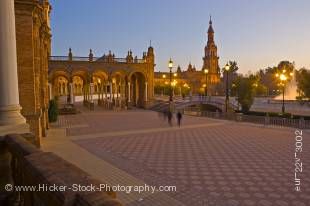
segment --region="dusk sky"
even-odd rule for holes
[[[168,71],[167,62],[171,56],[176,66],[180,65],[183,70],[190,62],[200,70],[202,66],[202,59],[207,38],[206,33],[208,27],[209,17],[211,13],[215,32],[215,40],[218,47],[218,54],[220,58],[220,67],[223,67],[228,60],[236,60],[242,73],[246,73],[278,64],[282,60],[295,61],[296,67],[310,67],[310,0],[304,0],[204,0],[71,0],[50,0],[53,8],[51,15],[52,33],[52,55],[67,55],[70,46],[74,55],[81,56],[87,56],[91,47],[95,56],[101,56],[110,50],[115,53],[116,57],[125,57],[129,49],[140,58],[149,45],[150,39],[155,50],[156,64],[155,71]]]

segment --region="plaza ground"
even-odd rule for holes
[[[60,116],[59,121],[52,126],[47,138],[43,139],[42,149],[46,151],[52,151],[97,178],[111,185],[131,185],[176,186],[176,192],[150,192],[136,193],[118,192],[118,198],[126,205],[220,205],[228,206],[233,205],[245,206],[249,205],[274,206],[306,206],[310,200],[310,170],[307,166],[310,162],[309,131],[303,131],[303,150],[300,157],[304,167],[303,172],[298,174],[301,179],[301,192],[294,191],[295,147],[295,128],[269,128],[258,125],[197,117],[184,116],[181,128],[176,127],[176,123],[172,128],[155,112],[143,110],[136,110],[115,112],[102,110],[98,108],[92,112],[80,107],[81,113],[77,115]]]

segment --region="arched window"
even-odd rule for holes
[[[61,83],[58,83],[58,94],[61,94],[61,90],[62,92],[61,87]]]
[[[61,93],[62,95],[66,94],[66,88],[64,87],[66,87],[65,83],[62,83],[62,92]]]

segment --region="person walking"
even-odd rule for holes
[[[181,125],[181,123],[182,115],[180,111],[178,111],[177,116],[177,120],[179,128]]]
[[[168,122],[171,127],[172,125],[172,112],[170,111],[169,110],[167,114],[168,120]]]

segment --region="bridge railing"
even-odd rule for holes
[[[200,111],[196,108],[185,108],[183,111],[184,114],[212,118],[228,120],[232,120],[240,122],[246,122],[268,126],[292,127],[295,128],[310,129],[310,120],[305,120],[302,118],[298,119],[277,117],[263,116],[246,115],[239,113],[228,113],[218,112]]]

